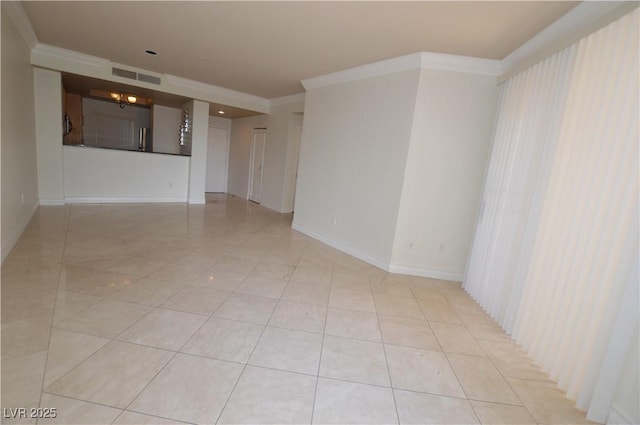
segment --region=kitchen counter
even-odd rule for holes
[[[146,151],[148,150],[143,151],[138,149],[131,149],[111,147],[95,146],[83,144],[70,144],[64,143],[64,146],[82,148],[100,149],[121,151],[132,152],[155,154],[167,155],[178,156],[189,157],[192,155],[188,154],[172,153],[168,152]]]
[[[101,148],[89,146],[65,145],[63,149],[64,184],[65,200],[70,203],[95,202],[186,202],[188,197],[190,156],[132,150]]]

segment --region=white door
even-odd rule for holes
[[[205,192],[226,192],[227,188],[228,164],[229,142],[229,130],[225,128],[215,127],[209,127],[208,135],[207,158],[207,165],[205,187]]]
[[[248,196],[249,200],[259,203],[261,202],[264,154],[266,139],[266,129],[254,129],[252,133],[252,145],[250,163],[249,185]]]

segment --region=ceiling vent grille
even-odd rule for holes
[[[135,72],[122,69],[113,67],[112,70],[112,75],[114,75],[122,77],[136,80],[137,78],[137,73]]]
[[[144,82],[160,85],[161,81],[162,80],[158,77],[145,74],[139,73],[137,79]]]
[[[161,79],[158,77],[127,70],[113,67],[112,70],[112,75],[115,75],[121,77],[140,81],[154,84],[159,85],[161,84]]]

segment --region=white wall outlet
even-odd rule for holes
[[[24,204],[25,200],[24,193],[21,193],[21,203]]]
[[[442,255],[445,251],[445,246],[444,244],[440,244],[439,247],[439,251]]]
[[[407,240],[407,244],[406,246],[408,250],[413,250],[414,246],[414,242],[413,240],[409,240],[408,242]]]
[[[333,216],[332,219],[332,225],[335,227],[337,223],[337,217]]]

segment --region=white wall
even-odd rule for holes
[[[64,203],[64,195],[62,157],[63,130],[62,126],[63,108],[61,77],[60,72],[38,68],[33,69],[34,81],[36,129],[39,202],[44,205],[60,205]]]
[[[31,218],[38,204],[35,121],[33,72],[30,63],[30,50],[19,34],[5,9],[3,2],[1,17],[1,60],[2,64],[1,83],[1,127],[0,150],[1,162],[0,166],[1,180],[1,257],[3,262],[7,256]]]
[[[152,110],[153,133],[152,131],[153,151],[155,152],[179,154],[180,150],[179,141],[179,130],[182,116],[182,112],[180,109],[159,105],[153,105]]]
[[[252,117],[232,119],[230,138],[228,181],[228,193],[246,199],[248,195],[248,181],[251,146],[251,136],[253,128],[263,128],[267,127],[268,115],[259,115]],[[266,142],[268,147],[269,142],[268,137]]]
[[[457,280],[462,278],[470,246],[485,168],[489,150],[497,100],[496,77],[457,72],[423,69],[421,73],[413,125],[392,256],[392,271],[403,273]]]
[[[304,127],[301,144],[295,204],[294,227],[299,230],[379,266],[386,267],[390,260],[410,137],[420,70],[416,69],[386,75],[314,88],[307,91],[304,115]]]
[[[304,101],[296,101],[291,103],[274,105],[270,111],[267,129],[263,172],[262,203],[265,207],[282,212],[292,212],[292,201],[286,202],[284,198],[286,186],[291,184],[291,174],[287,175],[287,169],[291,168],[293,159],[289,151],[296,148],[293,144],[290,131],[291,121],[296,119],[294,114],[304,111]]]
[[[189,204],[205,204],[205,192],[206,172],[209,120],[209,103],[196,100],[192,100],[192,137],[189,184]]]
[[[281,212],[292,212],[293,210],[297,176],[296,178],[302,132],[301,134],[303,122],[303,113],[292,113],[289,115],[288,136],[288,143],[284,175],[282,202]]]
[[[208,192],[227,192],[229,164],[229,156],[230,136],[232,120],[218,116],[210,115],[209,118],[207,159],[205,189]],[[219,157],[220,152],[219,149],[220,135],[224,133],[224,138],[225,154],[224,158]],[[211,144],[213,140],[213,150]]]
[[[209,117],[208,126],[210,127],[214,127],[225,128],[231,130],[232,120],[228,118],[219,117],[219,116],[210,115]]]
[[[230,145],[228,192],[235,195],[247,199],[250,162],[252,129],[257,128],[267,128],[263,170],[262,200],[261,205],[279,212],[291,212],[293,205],[293,191],[295,176],[295,167],[299,146],[299,141],[291,128],[300,122],[300,115],[304,109],[304,99],[298,95],[285,98],[279,98],[271,107],[270,114],[232,120]]]
[[[64,146],[64,174],[65,198],[69,203],[90,202],[187,202],[189,189],[189,157],[86,147]]]

